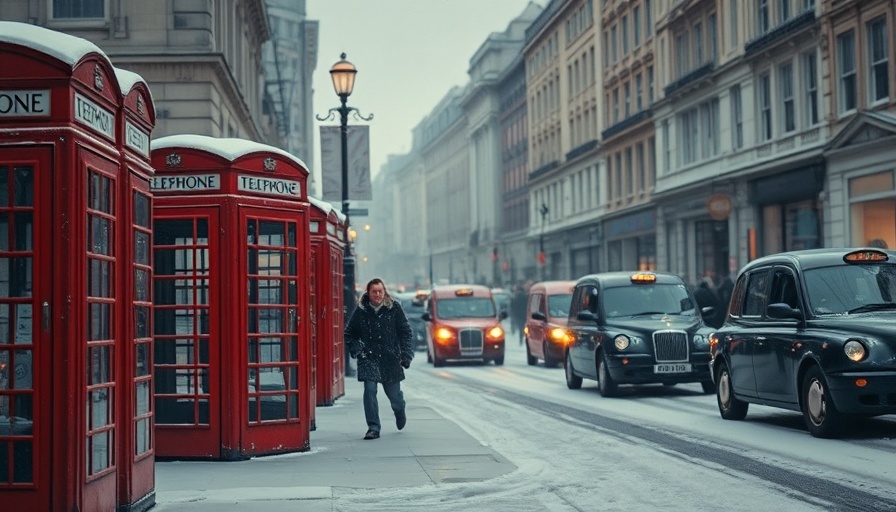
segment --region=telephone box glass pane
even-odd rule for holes
[[[133,207],[134,217],[134,223],[135,225],[149,229],[151,226],[151,214],[150,201],[148,196],[138,192],[134,192],[134,203]]]
[[[135,366],[135,375],[138,377],[146,376],[150,374],[150,369],[151,343],[146,342],[136,344],[135,349],[136,353]]]
[[[134,274],[134,300],[141,302],[149,302],[150,276],[149,271],[135,267]]]
[[[135,230],[134,235],[134,262],[138,264],[147,265],[149,264],[150,233]]]

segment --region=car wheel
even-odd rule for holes
[[[544,357],[544,363],[545,367],[550,368],[556,367],[559,363],[554,358],[549,355],[547,342],[543,342],[542,348]]]
[[[534,356],[531,353],[530,347],[529,346],[528,339],[525,340],[526,350],[527,363],[529,366],[533,366],[537,364],[538,359]]]
[[[494,361],[495,365],[498,366],[502,366],[504,363],[504,356],[497,358]]]
[[[701,384],[702,390],[704,394],[712,394],[716,392],[715,384],[711,381],[703,381],[699,384]]]
[[[803,380],[802,393],[802,406],[804,419],[809,431],[813,436],[821,438],[829,438],[836,437],[842,432],[845,425],[845,416],[837,410],[830,393],[823,371],[818,366],[814,366],[807,371]]]
[[[607,360],[606,356],[602,353],[599,360],[598,367],[598,383],[600,394],[604,397],[611,397],[615,396],[618,390],[618,384],[613,379],[609,372]]]
[[[722,363],[717,370],[715,382],[718,384],[716,390],[718,407],[722,418],[728,420],[743,420],[746,416],[749,404],[740,400],[735,397],[731,383],[730,373],[726,363]]]
[[[582,378],[574,374],[571,358],[568,351],[567,353],[564,362],[565,375],[567,387],[570,389],[580,389],[582,385]]]
[[[445,363],[443,359],[439,357],[437,353],[433,353],[433,363],[434,367],[443,367]]]
[[[427,346],[427,363],[433,364],[433,359],[432,355]]]

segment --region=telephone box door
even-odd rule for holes
[[[220,275],[214,256],[220,253],[217,210],[180,208],[171,211],[172,217],[165,210],[154,212],[153,242],[154,362],[156,443],[156,456],[220,458],[222,441],[221,424],[221,335],[219,327],[217,291]]]
[[[307,226],[307,219],[292,212],[265,211],[263,217],[246,207],[240,215],[241,232],[245,241],[242,269],[246,272],[245,286],[246,308],[245,348],[247,355],[244,376],[248,390],[246,416],[241,422],[249,424],[240,446],[247,447],[254,446],[257,451],[268,451],[280,446],[287,448],[304,447],[308,442],[308,415],[310,356],[309,340],[300,334],[300,322],[308,322],[299,312],[308,310],[300,303],[300,297],[306,296],[299,287],[307,287],[308,277],[305,271],[300,272],[308,258],[300,229]],[[304,423],[303,428],[297,429],[297,423]]]
[[[52,214],[51,150],[47,148],[0,148],[0,495],[4,510],[51,510],[51,461],[61,459],[63,455],[54,458],[51,439],[53,424],[50,420],[53,401],[51,386],[53,357],[49,334],[50,313],[49,309],[52,299],[51,265],[52,243],[49,220]]]

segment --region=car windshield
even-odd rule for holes
[[[836,266],[805,270],[804,275],[810,307],[816,315],[864,312],[883,309],[896,308],[896,265],[840,265]]]
[[[438,318],[443,319],[476,318],[485,318],[496,317],[496,313],[494,305],[491,299],[485,298],[465,297],[467,298],[442,299],[438,301],[437,312]]]
[[[654,284],[652,285],[633,285],[606,289],[603,293],[602,303],[607,318],[655,314],[694,315],[696,311],[695,305],[686,287],[682,284]]]
[[[548,296],[548,312],[550,317],[567,317],[571,302],[572,295],[570,292],[569,294],[553,295]]]

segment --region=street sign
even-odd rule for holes
[[[350,217],[361,216],[368,216],[370,211],[366,208],[349,208],[348,210],[348,214]]]

